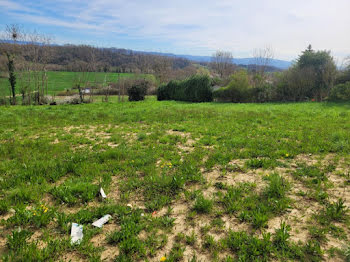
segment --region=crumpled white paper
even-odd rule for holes
[[[108,222],[111,217],[112,216],[108,214],[104,216],[98,220],[93,223],[92,225],[96,227],[102,228],[103,225]]]
[[[83,226],[76,223],[72,223],[71,232],[71,244],[80,244],[83,238]]]
[[[100,193],[102,198],[105,199],[107,198],[107,196],[104,191],[102,187],[100,189]]]

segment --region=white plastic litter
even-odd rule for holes
[[[103,199],[106,199],[107,197],[107,196],[104,191],[102,187],[100,189],[100,193]]]
[[[83,238],[83,226],[76,223],[72,223],[71,232],[71,244],[80,244]]]
[[[111,217],[112,216],[108,214],[104,216],[98,220],[93,223],[92,225],[96,227],[102,228],[103,225],[108,222]]]

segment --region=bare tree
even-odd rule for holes
[[[34,100],[35,104],[41,104],[46,103],[45,98],[48,94],[48,82],[47,65],[50,57],[51,49],[50,44],[51,40],[48,36],[42,35],[35,31],[27,35],[26,40],[26,45],[22,48],[25,48],[24,52],[27,57],[27,61],[25,70],[24,74],[26,78],[27,85],[28,91],[27,89],[28,104],[31,104],[32,95],[34,95]]]
[[[171,77],[170,76],[172,69],[172,64],[170,59],[166,57],[159,56],[155,56],[155,61],[152,69],[154,74],[161,84],[169,81]]]
[[[267,67],[271,65],[272,60],[274,57],[274,51],[272,47],[268,46],[266,46],[266,47],[258,49],[255,49],[253,52],[254,63],[256,67],[256,72],[263,74],[265,73]]]
[[[84,53],[86,62],[80,64],[80,68],[79,72],[76,73],[75,80],[75,88],[77,88],[79,93],[79,97],[80,103],[84,103],[84,95],[87,90],[86,89],[88,85],[90,78],[91,72],[96,72],[96,48],[95,48],[91,46],[87,46],[83,45],[85,46],[78,46],[80,47],[80,51]],[[90,101],[92,101],[93,91],[94,86],[93,88],[92,84],[89,89],[90,95]],[[94,81],[96,86],[96,81]]]
[[[254,73],[254,85],[258,85],[265,81],[265,74],[267,69],[271,64],[272,60],[274,57],[274,51],[272,47],[268,46],[259,49],[255,49],[253,52],[253,56],[255,68]]]
[[[218,50],[212,55],[211,62],[211,66],[214,71],[219,74],[221,78],[226,77],[233,73],[234,71],[233,56],[231,52],[224,51]]]

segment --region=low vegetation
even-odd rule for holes
[[[349,104],[314,103],[274,104],[182,103],[171,101],[156,101],[153,96],[142,102],[116,102],[34,107],[3,107],[0,113],[0,221],[0,253],[3,261],[75,261],[79,260],[100,261],[283,261],[287,259],[298,261],[345,260],[349,258],[350,212],[349,178],[350,126],[346,120],[350,112]],[[83,225],[84,241],[73,246],[70,242],[71,222]],[[108,213],[112,219],[100,229],[90,224]],[[99,194],[100,186],[106,191],[107,199],[103,200]]]

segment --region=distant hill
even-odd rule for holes
[[[192,61],[199,62],[210,62],[211,60],[211,56],[203,56],[183,55],[178,55],[169,53],[151,52],[142,52],[144,53],[148,53],[156,55],[168,56],[173,57],[184,58]],[[292,62],[283,60],[276,59],[272,59],[271,62],[270,66],[275,67],[279,69],[287,69],[291,66]],[[234,58],[232,63],[239,65],[254,65],[255,63],[254,58]]]
[[[206,63],[211,61],[211,56],[202,56],[186,55],[167,53],[158,52],[136,51],[128,49],[118,48],[105,48],[101,47],[96,49],[111,51],[113,53],[122,53],[126,55],[139,54],[144,54],[169,57],[180,59],[180,58],[185,59],[196,62],[204,62]],[[277,68],[282,70],[287,69],[291,66],[292,62],[283,60],[272,59],[269,66]],[[235,64],[245,66],[254,65],[255,63],[254,58],[234,58],[232,62]],[[63,45],[52,44],[50,45],[56,47],[60,47],[75,46],[73,45]],[[18,41],[17,44],[28,44],[28,42],[22,41]],[[12,43],[12,41],[4,40],[0,40],[2,42]],[[41,45],[40,43],[36,43],[34,44]]]

